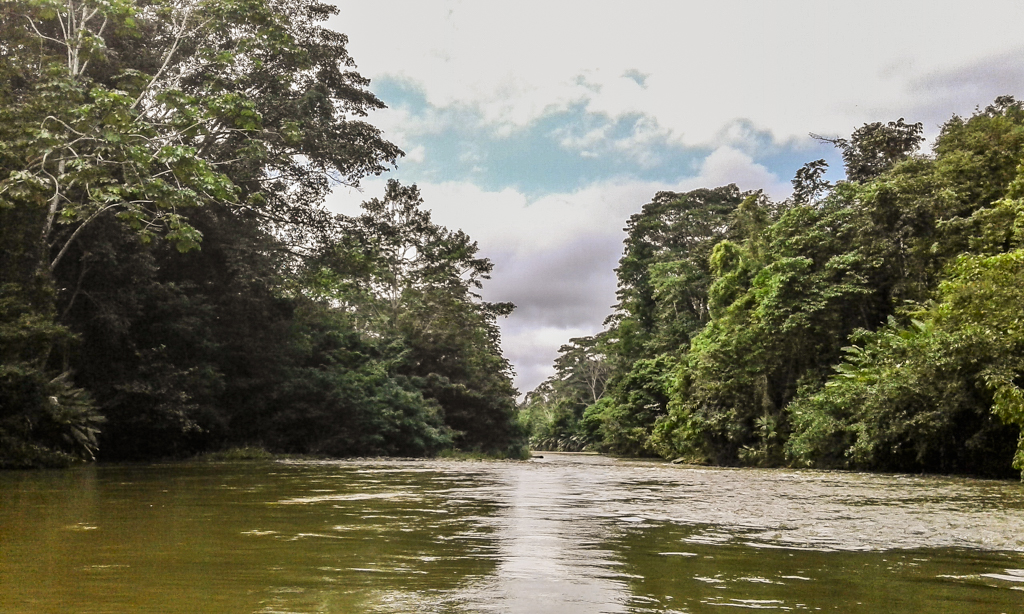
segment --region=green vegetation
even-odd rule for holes
[[[331,456],[430,455],[521,457],[526,431],[537,449],[606,451],[723,464],[780,465],[1001,475],[1024,466],[1024,323],[1024,106],[1009,97],[944,125],[931,153],[921,153],[922,126],[903,121],[867,123],[846,138],[825,139],[841,150],[847,180],[830,184],[824,159],[811,162],[795,173],[793,197],[781,203],[731,186],[681,193],[661,192],[628,221],[625,251],[618,267],[618,306],[600,335],[569,340],[556,363],[556,375],[529,394],[519,411],[495,321],[514,306],[484,302],[477,292],[493,267],[467,235],[434,224],[416,188],[393,181],[355,217],[336,216],[322,206],[333,185],[350,185],[391,168],[403,153],[363,118],[382,105],[346,53],[346,37],[320,26],[336,9],[315,0],[71,0],[10,0],[0,4],[0,467],[57,466],[80,460],[182,457],[220,450]]]
[[[281,457],[262,448],[252,447],[248,446],[246,447],[234,447],[219,451],[203,453],[197,457],[198,460],[218,462],[253,461],[260,461],[273,460]]]
[[[496,317],[510,313],[512,305],[484,303],[475,292],[492,267],[468,237],[433,224],[415,188],[391,183],[383,200],[370,200],[359,218],[337,217],[322,206],[333,184],[357,186],[360,178],[390,169],[402,152],[362,118],[381,104],[354,69],[343,36],[319,25],[337,10],[315,0],[200,0],[177,2],[11,0],[0,5],[0,467],[51,466],[79,460],[177,457],[247,445],[270,452],[328,455],[427,455],[449,448],[506,454],[522,446],[508,364],[499,352]]]
[[[505,450],[494,452],[490,452],[468,451],[452,448],[440,451],[437,455],[440,458],[456,460],[478,461],[489,460],[527,460],[532,456],[529,447],[524,444],[518,447],[511,447]]]
[[[536,446],[564,449],[591,449],[729,465],[837,467],[873,470],[966,473],[1000,476],[1024,467],[1024,323],[1024,107],[1008,96],[968,118],[954,117],[944,125],[930,155],[920,152],[921,125],[896,122],[866,124],[847,139],[829,139],[842,153],[848,178],[834,185],[824,180],[825,160],[812,161],[795,174],[793,198],[777,203],[731,186],[682,194],[662,193],[629,220],[625,252],[618,268],[618,306],[603,334],[563,347],[554,376],[529,395],[522,419],[531,427]],[[599,396],[577,383],[599,367],[606,376]],[[569,358],[587,347],[585,359]]]

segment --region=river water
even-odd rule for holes
[[[246,613],[479,612],[512,613],[723,612],[722,607],[784,611],[984,613],[1024,612],[1024,486],[1015,482],[850,473],[681,467],[658,462],[548,452],[526,462],[415,460],[306,461],[92,466],[63,471],[0,473],[0,613],[90,613],[159,612]]]

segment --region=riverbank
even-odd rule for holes
[[[286,460],[358,460],[362,461],[386,459],[401,460],[421,460],[425,457],[335,457],[316,455],[284,454],[271,452],[261,447],[248,446],[230,448],[220,451],[204,453],[196,456],[191,460],[204,461]],[[434,456],[425,458],[440,458],[462,460],[527,460],[531,458],[531,451],[524,447],[512,452],[492,453],[451,449],[442,450]]]

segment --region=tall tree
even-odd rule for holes
[[[489,260],[478,256],[478,245],[463,232],[449,230],[433,222],[416,187],[389,180],[384,197],[372,199],[363,204],[364,214],[343,222],[345,239],[326,247],[313,274],[320,288],[338,307],[352,315],[359,331],[386,347],[396,357],[391,374],[409,379],[423,395],[439,404],[446,424],[454,431],[456,447],[500,452],[515,447],[519,434],[515,419],[515,391],[511,383],[511,366],[501,354],[496,318],[511,313],[513,304],[483,302],[477,292],[494,267]]]
[[[122,449],[137,456],[150,444],[179,442],[201,431],[207,437],[232,421],[235,410],[216,409],[225,398],[242,406],[261,397],[255,385],[240,395],[239,382],[267,382],[273,348],[282,346],[290,311],[279,277],[332,228],[321,203],[333,182],[356,184],[361,176],[387,169],[401,152],[361,118],[382,105],[352,68],[345,37],[320,25],[337,9],[314,1],[201,0],[173,2],[15,0],[3,3],[0,29],[0,226],[12,266],[4,269],[4,292],[19,304],[2,317],[20,331],[27,313],[51,333],[51,342],[24,346],[17,359],[4,357],[5,365],[29,364],[44,382],[71,382],[71,374],[54,379],[74,367],[110,420],[104,429],[124,442],[145,432],[151,434]],[[21,425],[39,402],[4,403],[4,414]],[[33,427],[19,435],[31,441],[41,429]],[[83,336],[82,345],[59,341]],[[193,255],[202,242],[206,248],[200,258]],[[249,332],[230,322],[251,323]]]
[[[866,124],[855,130],[850,139],[840,138],[833,139],[811,135],[820,140],[832,143],[841,150],[848,181],[861,182],[873,179],[915,153],[923,141],[923,125],[919,122],[908,125],[903,118],[888,123],[874,122]]]
[[[604,334],[590,337],[574,338],[559,348],[559,355],[554,364],[555,373],[527,395],[521,409],[521,421],[527,425],[531,436],[531,445],[536,449],[546,450],[580,451],[599,443],[583,419],[585,410],[599,402],[604,397],[612,369],[605,355]]]
[[[739,232],[734,214],[745,199],[758,204],[763,198],[757,194],[742,193],[734,184],[713,189],[700,189],[685,193],[661,192],[628,221],[624,253],[616,271],[619,283],[617,312],[609,319],[611,326],[607,334],[608,360],[613,369],[605,399],[588,411],[587,423],[599,426],[604,448],[620,452],[652,454],[654,450],[647,442],[653,422],[667,413],[668,390],[679,356],[710,319],[709,290],[713,280],[708,259],[716,243]]]

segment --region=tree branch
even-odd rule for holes
[[[88,224],[104,212],[109,209],[113,208],[122,204],[123,203],[115,203],[102,208],[97,211],[78,227],[64,245],[49,267],[51,272],[52,272],[63,257],[71,244]]]
[[[130,109],[134,109],[140,104],[143,99],[167,68],[185,33],[188,20],[191,14],[191,9],[188,9],[182,19],[181,24],[178,28],[173,43],[168,51],[160,68],[130,107]]]

